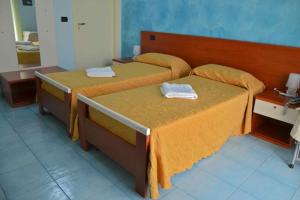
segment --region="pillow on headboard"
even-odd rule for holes
[[[146,63],[168,68],[171,68],[173,76],[173,78],[177,78],[189,75],[191,68],[187,62],[182,59],[178,57],[166,54],[156,53],[146,53],[135,57],[134,60],[136,62]]]
[[[253,95],[255,95],[262,92],[265,88],[265,87],[264,83],[259,80],[255,77],[249,73],[242,70],[237,69],[225,66],[214,64],[208,64],[206,65],[200,66],[193,69],[193,74],[206,78],[226,83],[246,88],[253,91]]]

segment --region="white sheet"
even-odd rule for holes
[[[175,98],[192,99],[197,99],[198,97],[197,93],[194,90],[191,85],[187,84],[175,84],[163,83],[160,88],[162,93],[164,97],[169,98]]]

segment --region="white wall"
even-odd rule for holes
[[[73,6],[74,0],[36,0],[37,25],[40,38],[41,52],[41,61],[43,66],[58,65],[64,68],[69,69],[75,69],[76,64],[74,41],[74,24],[73,17],[74,8]],[[119,58],[121,47],[120,48],[121,41],[120,33],[121,29],[120,27],[121,25],[121,11],[120,0],[114,0],[115,17],[114,22],[115,31],[114,38],[114,56]],[[61,22],[62,15],[68,17],[69,22]],[[101,26],[100,22],[98,26]]]
[[[75,67],[75,60],[74,45],[73,40],[74,42],[73,26],[72,5],[72,0],[54,0],[54,11],[55,19],[56,39],[57,53],[58,61],[58,65],[66,69],[74,69]],[[61,16],[68,17],[68,22],[61,22]]]
[[[54,1],[52,0],[37,0],[36,3],[37,29],[38,27],[39,37],[40,46],[41,58],[41,62],[42,66],[53,66],[58,64],[57,54],[56,35],[56,31],[54,19]]]
[[[12,14],[9,0],[0,0],[0,72],[17,70],[18,68],[16,49],[15,42],[13,25]]]

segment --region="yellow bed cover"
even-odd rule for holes
[[[73,139],[78,139],[78,127],[74,126],[77,113],[77,102],[76,95],[80,93],[88,97],[93,97],[111,93],[124,90],[157,83],[174,79],[181,77],[190,73],[187,70],[176,73],[169,68],[148,64],[137,62],[128,63],[128,64],[113,66],[113,69],[116,74],[116,77],[110,78],[91,78],[87,77],[85,70],[70,71],[47,74],[48,77],[72,89],[71,108],[71,112],[70,123],[71,127],[69,131],[73,134]],[[50,84],[43,82],[41,87],[54,96],[63,101],[64,99],[64,92],[55,87]],[[118,100],[122,102],[122,99]]]
[[[168,99],[162,97],[160,90],[160,85],[156,85],[134,89],[116,93],[93,98],[97,102],[151,129],[150,142],[150,156],[148,174],[150,186],[150,191],[152,198],[158,198],[158,184],[167,189],[171,187],[170,179],[172,175],[186,170],[192,167],[194,163],[218,151],[230,136],[243,134],[250,132],[250,126],[246,123],[251,123],[251,112],[247,112],[252,109],[252,101],[248,98],[251,93],[247,89],[223,83],[193,75],[173,81],[175,83],[190,83],[199,96],[198,100]],[[102,126],[106,128],[122,138],[131,144],[135,146],[135,131],[104,115],[90,107],[90,118]]]

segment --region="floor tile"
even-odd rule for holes
[[[29,164],[10,172],[6,173],[0,175],[0,183],[3,188],[5,191],[8,198],[12,198],[22,194],[28,193],[30,191],[35,189],[42,185],[52,182],[52,180],[45,169],[37,162],[32,162],[34,163]]]
[[[253,196],[252,196],[249,194],[243,191],[239,190],[237,190],[237,191],[233,193],[233,195],[227,200],[259,200],[257,199]]]
[[[231,137],[228,141],[228,143],[234,143],[239,145],[240,146],[249,147],[254,145],[257,141],[258,140],[254,137],[248,134],[248,135],[235,136]]]
[[[294,195],[292,199],[293,200],[299,200],[300,198],[300,187]]]
[[[254,142],[253,140],[251,143],[246,145],[242,145],[242,142],[238,143],[229,142],[230,146],[228,144],[227,148],[223,148],[220,152],[220,154],[224,155],[224,157],[228,158],[244,166],[253,168],[255,169],[262,165],[264,161],[268,159],[271,156],[270,153],[266,153],[258,151],[253,148]],[[240,138],[240,141],[242,141],[242,138]],[[274,153],[273,150],[272,153]]]
[[[67,135],[67,128],[65,124],[56,118],[52,115],[39,115],[41,119],[47,126],[55,130],[57,130],[64,131]]]
[[[198,172],[193,174],[182,179],[176,183],[175,183],[177,187],[197,199],[206,200],[224,200],[228,198],[236,189],[237,188],[233,186],[224,182],[217,178],[207,173],[200,170],[200,169],[196,171]]]
[[[10,147],[4,150],[0,151],[0,156],[1,160],[0,165],[0,174],[15,170],[15,169],[20,168],[35,161],[36,161],[36,159],[24,144],[19,145],[21,146],[14,147]]]
[[[6,198],[7,200],[6,195],[2,188],[0,186],[0,200],[6,200]]]
[[[241,186],[241,190],[242,190],[254,196],[259,199],[266,200],[290,200],[295,192],[297,190],[276,180],[262,173],[258,172],[256,172]]]
[[[78,170],[83,168],[83,169],[91,167],[89,163],[88,163],[71,149],[69,150],[57,151],[49,152],[49,153],[39,157],[39,159],[54,179],[56,180],[60,178],[65,176],[70,173]]]
[[[35,126],[30,129],[31,130],[25,131],[21,134],[19,135],[22,137],[26,144],[27,144],[30,146],[35,146],[45,142],[50,141],[56,140],[60,142],[64,142],[66,143],[73,144],[73,143],[67,136],[60,133],[51,129],[45,125],[43,126]]]
[[[213,158],[208,160],[201,165],[200,168],[209,173],[233,185],[237,187],[243,183],[254,171],[255,169],[244,166],[225,157],[219,154],[213,156]]]
[[[113,186],[111,182],[93,168],[87,168],[85,169],[81,169],[77,171],[71,173],[57,180],[57,182],[59,185],[69,197],[73,200],[82,200],[88,197],[95,195],[101,195],[104,191],[108,190],[111,186]]]
[[[31,143],[27,142],[30,149],[39,157],[49,153],[49,152],[60,151],[65,151],[71,149],[72,149],[73,143],[71,140],[64,140],[60,137],[56,136],[50,136],[48,139],[46,136],[46,138],[39,141],[33,142]],[[35,140],[34,138],[33,141]]]
[[[25,109],[16,111],[12,112],[9,112],[5,114],[6,119],[12,124],[15,126],[20,127],[27,126],[31,124],[39,123],[39,119],[37,115],[30,110],[28,109]]]
[[[283,162],[280,158],[272,157],[266,161],[258,170],[260,172],[270,177],[271,177],[279,182],[281,182],[286,185],[288,185],[291,187],[298,188],[300,185],[300,165],[294,165],[296,166],[292,169],[288,167],[287,163]]]
[[[12,132],[8,134],[9,133],[3,133],[0,129],[1,134],[0,145],[0,151],[2,151],[9,148],[12,149],[12,148],[16,148],[23,145],[24,144],[16,133]]]
[[[112,186],[104,190],[103,192],[94,194],[85,198],[84,200],[130,200],[126,195],[125,193],[124,193],[116,187],[114,186]]]
[[[274,157],[281,160],[281,162],[283,162],[287,164],[289,164],[292,160],[294,154],[295,146],[291,147],[293,148],[286,149],[288,148],[283,148],[279,147],[275,152],[275,153]]]
[[[255,141],[252,146],[251,144],[249,147],[256,151],[258,151],[258,152],[270,155],[276,155],[276,152],[280,147],[276,145],[257,138],[254,139],[257,141]]]
[[[53,183],[46,184],[22,194],[10,199],[11,200],[69,200],[69,199],[64,193],[57,185],[56,183],[52,182]]]
[[[178,189],[177,189],[172,192],[168,194],[162,198],[160,199],[165,200],[196,200],[189,195]]]

